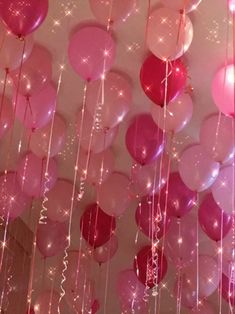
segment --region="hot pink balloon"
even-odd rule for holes
[[[51,131],[52,125],[52,121],[43,128],[39,130],[34,131],[31,137],[30,146],[31,151],[36,155],[39,157],[53,157],[59,153],[62,149],[65,143],[66,135],[66,125],[65,121],[60,115],[56,114],[54,118],[54,120],[52,132]]]
[[[52,74],[52,57],[49,51],[45,48],[39,45],[35,45],[30,56],[24,63],[21,72],[17,69],[10,72],[10,76],[16,89],[18,89],[19,84],[19,92],[24,96],[32,96],[40,92],[47,83],[51,80]]]
[[[220,111],[226,115],[229,115],[235,117],[234,95],[235,69],[235,68],[234,64],[230,64],[225,67],[222,68],[216,73],[212,83],[212,93],[213,99],[216,105]]]
[[[222,295],[225,300],[233,307],[235,306],[235,284],[232,282],[231,282],[230,278],[229,278],[223,274],[222,277],[221,285]]]
[[[59,293],[55,291],[48,290],[46,291],[45,291],[38,296],[37,296],[36,300],[34,304],[34,310],[35,314],[46,314],[44,313],[57,314],[58,312],[58,307],[60,298],[60,294]]]
[[[131,86],[129,82],[124,76],[114,72],[110,72],[106,75],[104,80],[95,81],[90,83],[88,86],[87,92],[86,109],[90,112],[92,116],[96,115],[98,116],[97,127],[100,128],[107,129],[112,128],[118,125],[124,118],[129,111],[132,103],[132,93]]]
[[[230,136],[234,131],[234,119],[228,116],[220,115],[216,114],[212,115],[203,121],[200,132],[200,143],[211,157],[216,161],[222,163],[232,159],[234,157],[235,149],[235,141],[234,136]]]
[[[217,162],[213,161],[201,145],[195,144],[185,150],[182,154],[180,158],[179,167],[179,171],[181,178],[185,185],[193,191],[197,191],[200,192],[205,190],[209,188],[215,181],[218,175],[220,166]]]
[[[28,195],[34,197],[41,197],[45,192],[50,190],[54,186],[57,179],[57,164],[54,159],[50,159],[48,169],[47,177],[45,176],[46,172],[46,162],[47,162],[46,158],[40,158],[29,152],[20,160],[17,169],[17,175],[18,181],[23,191]]]
[[[8,98],[5,97],[4,96],[5,95],[0,95],[0,102],[1,100],[0,109],[0,140],[5,135],[8,130],[12,127],[14,118],[12,107],[10,102]],[[3,96],[4,97],[4,98],[2,101]]]
[[[95,299],[92,305],[91,312],[91,314],[95,314],[99,311],[100,307],[100,305],[99,300]]]
[[[212,306],[209,302],[203,301],[202,303],[201,301],[198,307],[197,306],[188,313],[189,314],[215,314],[215,312]]]
[[[104,263],[110,260],[116,253],[118,249],[118,238],[114,235],[113,234],[109,241],[102,246],[99,247],[94,250],[93,256],[96,262],[97,262],[100,264]]]
[[[73,34],[70,40],[68,52],[69,58],[70,63],[73,68],[84,80],[88,81],[92,81],[100,78],[104,73],[110,69],[114,62],[116,52],[115,43],[111,35],[106,31],[99,27],[92,26],[88,26],[78,30],[75,34]]]
[[[160,0],[161,3],[165,6],[178,11],[181,10],[185,10],[186,12],[187,13],[196,9],[202,0],[173,0],[175,1],[169,0]]]

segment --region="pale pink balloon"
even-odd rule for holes
[[[212,193],[215,200],[219,207],[227,213],[230,214],[234,212],[235,208],[235,195],[234,191],[235,185],[234,181],[235,173],[235,165],[230,165],[232,166],[228,166],[221,169],[217,178],[215,182],[212,187]]]
[[[234,117],[235,117],[234,95],[235,69],[235,68],[234,64],[230,64],[225,67],[222,68],[216,73],[212,83],[212,93],[213,99],[216,105],[220,111],[226,115],[230,115]]]
[[[201,126],[200,135],[200,143],[211,157],[216,161],[221,163],[226,162],[234,157],[235,147],[235,136],[231,136],[235,131],[235,124],[234,119],[228,116],[220,115],[216,114],[210,116],[204,120]]]
[[[53,188],[49,191],[47,195],[47,199],[48,199],[46,204],[47,210],[47,215],[51,220],[59,222],[63,222],[69,219],[70,211],[71,207],[71,203],[73,192],[73,185],[70,181],[63,179],[58,179]],[[76,199],[74,204],[76,205]],[[76,193],[76,188],[75,190],[75,195]]]
[[[165,7],[153,11],[150,16],[149,20],[147,38],[147,42],[149,50],[157,57],[162,60],[174,60],[182,56],[189,48],[191,44],[193,37],[193,27],[191,21],[188,16],[175,11]]]
[[[166,110],[159,106],[153,105],[151,111],[153,119],[158,126],[158,127],[167,132],[172,132],[176,133],[182,130],[190,121],[192,117],[193,111],[193,105],[191,97],[187,93],[182,93],[173,100],[168,103]]]
[[[42,196],[54,186],[56,182],[57,178],[57,162],[53,159],[49,159],[48,172],[46,177],[46,166],[47,162],[46,158],[40,158],[34,155],[33,153],[29,152],[21,158],[18,164],[17,169],[17,175],[18,181],[24,193],[30,196],[38,198]]]
[[[161,3],[165,6],[175,10],[185,10],[186,12],[187,13],[196,9],[202,0],[173,0],[175,1],[169,0],[160,0]]]
[[[183,151],[182,155],[181,155],[178,167],[179,167],[179,171],[181,178],[187,187],[194,191],[200,192],[205,190],[209,188],[215,181],[219,173],[220,166],[219,163],[214,161],[208,154],[200,144],[194,144]]]
[[[53,128],[51,133],[52,123],[52,121],[43,128],[35,131],[32,134],[30,144],[30,148],[33,153],[39,157],[43,157],[47,156],[52,157],[58,154],[62,149],[65,143],[66,135],[66,125],[65,121],[60,115],[56,114],[54,118]]]
[[[19,85],[19,91],[21,95],[27,96],[31,96],[40,92],[45,85],[51,80],[52,74],[52,57],[49,51],[45,48],[39,45],[35,45],[30,56],[24,63],[21,72],[17,69],[10,72],[10,76],[16,89],[18,89]]]
[[[98,203],[102,210],[109,215],[114,216],[119,216],[123,214],[130,205],[131,200],[130,185],[130,181],[128,177],[124,174],[115,172],[99,187],[97,188],[98,198]]]
[[[56,291],[52,290],[47,290],[38,295],[34,304],[34,310],[35,314],[57,314],[58,312],[58,307],[60,298],[60,294]]]
[[[84,150],[89,151],[91,150],[94,153],[99,153],[111,146],[118,132],[118,128],[117,127],[106,131],[102,130],[95,130],[95,120],[86,110],[83,117],[81,110],[78,114],[77,125],[77,132],[80,143]]]
[[[9,100],[9,99],[0,94],[0,103],[1,101],[0,108],[0,140],[5,135],[8,130],[12,127],[14,118],[13,111],[11,104]],[[2,98],[4,97],[4,99]]]
[[[115,0],[109,0],[105,1],[101,0],[89,0],[91,9],[94,15],[97,19],[99,21],[105,24],[106,25],[111,24],[117,24],[124,21],[130,16],[134,9],[136,4],[136,0],[127,0],[123,1]]]
[[[93,117],[95,114],[98,118],[97,124],[97,128],[107,129],[112,128],[116,126],[121,123],[130,109],[132,101],[132,92],[130,84],[127,79],[123,76],[117,73],[113,72],[109,72],[104,78],[106,79],[92,82],[88,85],[87,94],[86,107]]]
[[[56,89],[52,84],[48,84],[37,94],[29,98],[19,94],[16,97],[16,91],[13,100],[13,106],[16,106],[16,116],[23,124],[26,128],[33,129],[38,129],[43,127],[52,119],[53,113],[55,109],[56,103]],[[17,104],[16,102],[17,99]]]
[[[104,263],[110,260],[114,256],[118,249],[118,238],[114,235],[113,234],[109,241],[102,246],[98,247],[94,250],[93,256],[96,262],[100,263],[98,264]]]
[[[110,69],[114,62],[115,58],[116,50],[115,43],[111,35],[111,34],[99,27],[93,26],[88,26],[80,29],[74,34],[72,36],[70,40],[68,52],[69,60],[73,68],[84,80],[89,81],[95,80],[101,78],[102,75]]]
[[[86,180],[91,184],[95,185],[99,185],[103,183],[110,176],[114,169],[115,162],[115,158],[113,153],[112,150],[108,149],[98,154],[91,153],[90,151],[90,155],[89,153],[83,150],[80,151],[79,160],[79,172],[82,176],[86,171]]]
[[[203,301],[202,303],[201,301],[198,307],[197,306],[188,313],[189,314],[215,314],[214,308],[212,306],[209,302]]]
[[[218,258],[220,263],[221,261],[221,253],[222,255],[222,270],[224,274],[228,277],[232,279],[232,280],[235,285],[235,271],[234,273],[235,265],[235,244],[233,238],[233,230],[231,229],[227,235],[221,240],[223,241],[218,242],[217,246]]]

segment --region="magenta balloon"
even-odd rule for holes
[[[55,291],[48,290],[43,292],[36,298],[34,305],[34,310],[35,314],[46,314],[44,313],[57,314],[58,312],[58,307],[60,298],[60,294],[59,293]]]
[[[23,0],[25,1],[17,0],[6,0],[1,8],[1,17],[4,22],[8,27],[16,36],[23,37],[31,33],[37,29],[43,22],[47,15],[48,11],[48,0]]]
[[[235,149],[235,137],[230,135],[234,133],[234,119],[228,116],[220,115],[216,114],[209,117],[203,121],[200,132],[200,142],[203,147],[211,157],[216,161],[222,163],[232,159],[234,157]]]
[[[213,161],[201,145],[196,144],[191,146],[185,150],[182,154],[180,158],[179,167],[179,171],[181,178],[185,185],[193,191],[197,191],[200,192],[205,190],[209,188],[215,181],[218,175],[220,166],[217,162]]]
[[[47,178],[45,177],[46,167],[46,162],[47,162],[46,158],[40,158],[34,155],[33,153],[29,152],[20,160],[17,169],[17,175],[18,181],[23,191],[28,195],[34,197],[41,197],[45,192],[50,190],[54,186],[57,179],[57,164],[54,159],[50,159],[48,169],[48,174]]]
[[[30,201],[31,201],[29,197],[23,193],[17,181],[16,173],[14,172],[9,172],[8,174],[0,176],[0,216],[3,216],[6,220],[9,216],[9,219],[14,219],[20,216],[26,208],[27,209],[30,205]]]
[[[52,57],[49,51],[45,48],[39,45],[35,45],[30,56],[24,63],[21,72],[17,69],[10,72],[10,76],[16,89],[18,89],[19,85],[19,91],[21,95],[28,96],[32,96],[40,92],[47,83],[51,80],[52,76]]]
[[[126,145],[129,152],[133,159],[137,162],[142,165],[151,163],[153,161],[162,153],[164,145],[163,144],[163,134],[161,130],[157,126],[152,119],[151,115],[147,114],[140,114],[135,117],[131,123],[126,133]]]
[[[19,120],[23,123],[26,128],[33,129],[39,129],[43,127],[52,119],[53,113],[55,109],[56,103],[56,90],[52,84],[49,84],[43,88],[37,95],[33,95],[29,100],[24,96],[19,94],[17,97],[16,111],[16,115]],[[16,93],[13,99],[13,106],[16,99]]]
[[[216,73],[212,83],[212,96],[215,103],[219,110],[226,115],[229,115],[235,117],[234,95],[235,69],[235,68],[234,64],[230,64],[225,67],[222,68]]]
[[[116,50],[115,43],[111,35],[106,31],[99,27],[92,26],[88,26],[78,30],[75,34],[73,34],[70,40],[68,52],[69,58],[70,63],[73,68],[84,80],[89,81],[95,80],[101,78],[101,76],[111,68],[114,62],[115,58]]]
[[[187,13],[191,11],[195,10],[202,0],[173,0],[175,1],[169,0],[160,0],[161,3],[165,6],[178,11],[181,10],[185,10],[186,12]]]
[[[221,287],[222,295],[225,300],[233,307],[235,306],[235,284],[231,282],[229,278],[223,274],[222,276]]]
[[[101,80],[92,82],[88,84],[86,104],[86,107],[89,112],[93,116],[97,115],[99,119],[97,122],[97,127],[105,129],[113,128],[123,121],[124,118],[129,111],[132,103],[132,93],[131,86],[128,80],[123,76],[114,72],[110,72],[105,76],[105,80]]]
[[[0,139],[3,138],[3,137],[12,126],[13,125],[14,117],[12,107],[10,102],[9,99],[0,94],[0,99],[2,99],[4,97],[2,104],[0,106]]]
[[[189,314],[215,314],[215,312],[211,304],[208,302],[203,301],[202,303],[201,301],[198,307],[197,306],[188,313]]]
[[[98,247],[94,250],[93,257],[94,255],[94,260],[100,264],[104,263],[110,260],[116,253],[118,249],[118,238],[114,235],[113,234],[109,241],[102,246]]]

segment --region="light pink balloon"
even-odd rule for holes
[[[209,188],[215,181],[218,175],[220,166],[217,162],[213,161],[208,154],[207,154],[202,146],[198,144],[194,144],[185,150],[182,154],[180,158],[179,165],[179,171],[181,178],[187,187],[194,191],[200,192],[205,190]]]
[[[34,131],[31,137],[30,146],[31,151],[36,155],[40,157],[44,157],[48,156],[52,157],[58,154],[62,149],[65,143],[66,133],[66,125],[65,121],[60,115],[56,114],[54,118],[53,129],[51,134],[52,121],[43,128],[38,130]]]
[[[97,126],[95,127],[106,129],[112,128],[118,125],[124,118],[130,109],[132,101],[132,92],[130,84],[127,79],[123,76],[114,72],[110,72],[105,76],[105,80],[101,80],[92,82],[88,85],[86,105],[87,110],[91,113],[92,116],[98,116]]]
[[[94,117],[93,117],[86,111],[85,111],[83,120],[82,118],[82,112],[80,111],[78,115],[77,124],[77,132],[80,143],[84,150],[89,151],[91,150],[94,153],[99,153],[111,146],[118,132],[118,128],[117,127],[109,130],[108,131],[100,130],[99,131],[95,130],[95,124]],[[83,126],[81,130],[81,125]],[[80,133],[82,130],[81,134]]]
[[[55,291],[48,290],[43,292],[38,296],[37,296],[36,300],[34,304],[34,310],[35,314],[46,314],[44,313],[53,314],[57,314],[58,312],[58,307],[60,298],[60,294],[59,293]]]
[[[234,64],[230,64],[225,67],[222,68],[216,73],[212,83],[212,93],[213,99],[216,105],[220,111],[226,115],[230,115],[234,117],[235,115],[234,96],[235,68]]]
[[[158,126],[158,127],[167,132],[172,132],[176,133],[182,130],[190,121],[192,117],[193,111],[193,105],[191,97],[187,93],[183,93],[173,100],[169,102],[166,108],[166,112],[162,107],[154,105],[152,107],[151,112],[153,119]]]
[[[14,118],[13,113],[12,107],[10,102],[9,99],[0,94],[0,140],[5,135],[8,130],[12,127]],[[4,98],[4,99],[1,98],[5,97]]]
[[[13,98],[13,106],[17,105],[16,106],[16,117],[23,123],[26,128],[33,129],[38,129],[43,127],[52,119],[53,113],[55,109],[56,103],[56,88],[51,84],[46,85],[37,95],[34,95],[28,99],[24,96],[19,94],[17,97],[17,104],[16,101],[16,92]]]
[[[195,10],[202,0],[173,0],[175,1],[169,0],[160,0],[163,5],[172,9],[177,10],[185,10],[186,12],[187,13],[193,10]]]
[[[114,235],[113,234],[109,241],[102,246],[98,247],[95,249],[93,254],[95,261],[99,263],[99,264],[104,263],[108,261],[114,256],[118,249],[118,238]]]
[[[87,182],[94,185],[99,185],[101,184],[110,176],[114,169],[115,162],[115,158],[113,152],[109,149],[97,154],[92,153],[88,154],[89,153],[83,150],[80,151],[79,162],[79,171],[81,175],[83,175],[85,170],[87,174]],[[88,162],[88,168],[87,165],[87,160]]]
[[[233,230],[231,229],[227,235],[226,235],[222,241],[218,242],[218,247],[217,249],[219,253],[218,256],[219,262],[221,262],[221,253],[222,255],[222,270],[225,275],[230,278],[235,285],[235,271],[234,273],[235,265],[235,244],[233,238]]]
[[[49,190],[54,186],[57,179],[57,162],[53,159],[49,159],[48,174],[47,178],[45,177],[46,169],[46,162],[47,162],[46,158],[40,158],[34,155],[33,153],[29,152],[19,161],[17,168],[17,175],[18,181],[23,191],[28,195],[37,198],[43,196],[44,193]]]
[[[102,210],[109,215],[114,216],[121,216],[130,205],[131,198],[130,187],[130,180],[125,174],[115,172],[97,189],[98,197],[98,203]]]
[[[72,36],[70,40],[68,52],[70,64],[71,64],[73,68],[84,80],[89,81],[95,80],[100,78],[104,73],[110,69],[114,62],[116,51],[115,43],[111,35],[111,34],[99,27],[93,26],[88,26],[80,29],[74,34]]]
[[[219,207],[227,213],[230,214],[235,211],[235,195],[234,191],[235,185],[234,181],[235,173],[235,165],[230,165],[232,166],[228,166],[221,169],[217,178],[215,182],[212,187],[212,193],[215,200]]]
[[[191,44],[193,37],[193,27],[191,21],[188,16],[175,11],[165,7],[153,11],[150,15],[149,20],[147,38],[147,42],[149,50],[158,58],[164,60],[174,60],[182,56],[189,48]]]
[[[234,119],[227,116],[215,114],[216,115],[212,115],[203,121],[200,132],[200,143],[211,157],[216,161],[222,163],[232,159],[234,157],[235,147],[235,136],[231,136],[235,131],[235,124]]]
[[[212,306],[209,302],[203,301],[204,302],[200,302],[199,306],[194,308],[195,309],[193,309],[187,314],[215,314],[215,312]]]

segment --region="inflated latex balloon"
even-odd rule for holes
[[[102,246],[95,249],[93,253],[93,256],[96,262],[97,262],[100,264],[104,263],[110,260],[114,256],[118,249],[118,239],[114,234],[107,243],[106,243]]]
[[[223,298],[230,304],[232,305],[230,306],[235,306],[235,284],[232,282],[231,282],[229,278],[223,274],[222,277],[221,285],[220,290],[221,288]]]
[[[179,290],[180,292],[180,296],[181,304],[186,308],[190,309],[190,310],[197,306],[197,293],[196,289],[192,284],[191,282],[187,280],[186,276],[184,273],[176,280],[175,285],[173,291],[174,295],[176,299],[179,298]]]
[[[38,295],[34,304],[34,310],[35,314],[43,314],[47,313],[54,314],[58,313],[58,307],[60,298],[60,294],[59,293],[55,291],[47,290]]]
[[[232,282],[235,284],[235,275],[234,271],[235,267],[235,246],[233,238],[233,232],[232,228],[231,228],[227,235],[217,244],[217,252],[221,253],[222,252],[222,270],[224,274],[228,277],[231,277]],[[218,253],[220,259],[221,257]]]
[[[13,110],[10,102],[9,99],[0,94],[0,98],[1,102],[0,107],[0,140],[6,134],[8,130],[12,127],[14,118]],[[4,99],[1,98],[5,97],[4,98]]]
[[[196,9],[202,0],[173,0],[175,1],[169,0],[160,0],[163,5],[170,8],[178,11],[183,10],[187,13]]]
[[[229,0],[229,8],[232,14],[234,14],[235,10],[235,0]]]

